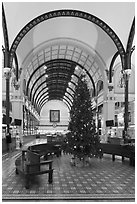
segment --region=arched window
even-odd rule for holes
[[[97,96],[99,94],[102,89],[103,91],[103,81],[101,80],[100,79],[97,83],[97,89],[96,87],[97,91]]]
[[[26,94],[26,80],[24,78],[23,83],[23,92],[25,96]]]

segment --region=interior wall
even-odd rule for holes
[[[48,101],[43,107],[40,114],[40,124],[39,131],[42,133],[50,131],[54,132],[59,131],[67,130],[69,121],[69,110],[65,103],[61,101],[57,100],[50,100],[52,101]],[[60,110],[60,122],[55,122],[57,123],[51,122],[50,121],[50,110]]]

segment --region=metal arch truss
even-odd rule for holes
[[[125,67],[125,50],[122,43],[116,33],[103,21],[95,16],[85,12],[77,10],[73,10],[67,9],[65,10],[57,10],[42,14],[31,21],[25,26],[22,29],[18,34],[13,43],[10,50],[10,65],[12,65],[12,62],[14,54],[20,42],[29,31],[34,27],[40,23],[46,20],[59,17],[72,17],[84,19],[93,23],[100,27],[112,40],[116,46],[120,55],[122,64],[122,67]]]
[[[47,89],[47,87],[46,86],[41,89],[38,93],[37,96],[36,93],[41,86],[45,83],[46,83],[46,80],[44,81],[38,86],[33,95],[33,97],[31,101],[35,104],[36,104],[38,98],[41,92],[45,89]],[[70,89],[75,95],[75,92],[72,88],[68,86],[67,88]],[[34,96],[36,95],[36,97]],[[34,100],[34,98],[35,98],[35,99]]]
[[[53,100],[58,100],[65,101],[63,100],[67,101],[67,105],[68,103],[70,108],[71,108],[72,104],[69,98],[67,96],[65,99],[61,99],[63,98],[59,96],[61,95],[56,94],[55,98],[54,96],[50,97],[50,99],[46,98],[44,99],[40,106],[40,108],[42,108],[44,104],[48,101]]]
[[[52,91],[53,86],[52,88],[53,84],[54,84],[56,88],[53,89],[56,90],[57,90],[57,86],[60,84],[61,85],[63,85],[64,94],[68,84],[68,80],[66,83],[62,78],[62,80],[60,79],[59,83],[58,80],[54,80],[56,79],[52,80],[54,79],[50,80],[51,81],[47,83],[47,80],[46,82],[47,84],[46,88],[48,88],[50,93],[50,91]],[[32,91],[35,85],[45,74],[44,74],[40,76],[34,83],[31,89],[30,94],[31,96],[32,92]],[[76,83],[72,82],[71,82],[75,87],[76,85]],[[32,102],[34,102],[33,100]]]
[[[26,95],[28,95],[28,90],[30,82],[35,73],[42,67],[45,65],[48,67],[50,68],[48,68],[46,73],[48,74],[49,73],[50,75],[50,72],[53,72],[53,68],[55,68],[56,72],[57,73],[58,73],[56,69],[57,69],[57,65],[57,64],[55,65],[54,63],[58,63],[58,66],[60,66],[60,63],[64,63],[65,66],[65,62],[67,64],[66,68],[67,68],[67,67],[69,64],[71,69],[67,70],[67,69],[63,68],[60,68],[63,71],[60,73],[64,73],[62,74],[66,73],[70,76],[73,74],[74,75],[77,77],[77,76],[74,72],[74,70],[77,64],[81,69],[85,70],[86,73],[89,77],[92,83],[94,91],[95,93],[95,86],[93,78],[91,76],[87,70],[78,63],[71,61],[73,60],[63,59],[54,59],[56,60],[51,60],[46,62],[41,65],[36,69],[34,71],[29,78],[28,83],[27,81]],[[30,100],[32,96],[31,97],[32,93],[32,90],[30,93]],[[70,72],[68,73],[67,71],[68,71]],[[59,67],[58,69],[59,71]],[[52,70],[49,70],[50,69]],[[70,74],[71,72],[71,75]],[[44,77],[44,74],[43,75]]]
[[[49,99],[53,97],[55,98],[55,96],[60,96],[60,98],[64,98],[62,96],[63,93],[64,95],[64,91],[61,92],[60,90],[52,90],[50,94],[45,94],[49,91],[44,92],[42,96],[41,96],[37,102],[38,105],[40,106],[43,101],[44,98],[48,96]],[[72,104],[73,100],[73,96],[68,92],[66,92],[72,99],[72,101],[69,97],[69,99],[71,102]],[[66,95],[64,96],[68,98]]]
[[[58,95],[57,92],[55,96],[50,96],[50,98],[48,98],[48,97],[43,99],[40,104],[40,110],[46,102],[52,100],[59,100],[63,101],[64,100],[68,103],[70,108],[71,108],[72,104],[72,102],[67,96],[64,98],[61,97],[59,93]]]
[[[44,92],[42,91],[48,87],[43,87],[39,92],[36,97],[34,103],[34,104],[38,104],[39,100],[40,102],[41,97],[43,97],[45,93],[48,93],[48,90],[47,90]],[[64,95],[64,92],[68,93],[73,99],[73,95],[71,95],[63,86],[62,89],[61,89]],[[67,87],[73,91],[74,94],[73,88],[72,90],[70,87],[69,87]],[[52,89],[55,91],[56,91],[56,89]],[[42,94],[41,95],[41,93],[42,93]],[[39,98],[38,99],[38,97],[39,97]]]
[[[49,96],[53,95],[53,91],[56,92],[60,93],[60,96],[62,99],[66,92],[68,94],[73,98],[73,95],[68,92],[70,91],[67,91],[67,88],[72,92],[75,94],[75,90],[74,90],[68,85],[70,81],[71,82],[75,88],[77,84],[72,80],[71,80],[73,75],[74,76],[78,79],[79,77],[75,71],[76,66],[78,65],[81,71],[80,72],[84,70],[84,73],[86,73],[90,80],[92,84],[94,92],[95,92],[95,84],[93,79],[88,71],[83,67],[79,64],[71,60],[65,59],[54,59],[56,60],[51,60],[44,63],[34,70],[30,76],[27,83],[26,90],[26,94],[34,106],[34,107],[38,108],[39,106],[39,101],[43,96],[42,91],[47,88],[48,91],[47,92]],[[36,74],[37,71],[40,71],[38,70],[44,67],[45,65],[47,67],[45,72],[42,71],[42,73],[34,82],[30,89],[30,94],[29,91],[29,86],[32,79]],[[45,81],[41,81],[39,85],[37,86],[35,90],[34,89],[36,85],[45,75],[48,75],[49,76],[43,80]],[[54,95],[56,95],[55,92]]]
[[[44,63],[34,70],[34,71],[31,75],[27,83],[26,90],[26,95],[28,95],[28,90],[30,82],[35,73],[42,67],[45,65],[47,66],[47,69],[46,74],[48,75],[59,74],[57,75],[62,74],[66,74],[67,79],[68,77],[70,78],[74,71],[76,64],[76,63],[72,62],[74,61],[63,59],[54,59],[56,60],[52,60],[45,62],[47,63]],[[30,100],[32,96],[32,90],[30,93]],[[63,66],[61,65],[59,64],[63,64]],[[45,75],[44,73],[43,77]],[[63,77],[64,79],[64,76]]]
[[[118,50],[114,55],[111,61],[110,67],[109,70],[109,83],[112,83],[112,71],[115,61],[119,54]]]
[[[62,98],[58,97],[55,98],[58,100],[63,101],[66,105],[68,107],[69,111],[71,110],[71,106],[72,106],[66,98],[62,100]],[[41,106],[41,110],[42,108],[47,102],[48,100],[49,102],[49,100],[45,99],[42,104]],[[50,100],[54,100],[54,97],[53,99],[51,98]]]
[[[135,17],[134,17],[130,31],[128,39],[126,51],[125,56],[125,62],[126,62],[124,67],[121,68],[126,69],[132,68],[131,67],[131,56],[134,50],[135,50],[135,46],[132,47],[134,37],[135,33]],[[114,55],[111,61],[110,67],[109,70],[109,83],[113,82],[112,81],[112,70],[116,59],[120,53],[119,52],[118,50]]]
[[[125,57],[125,67],[123,68],[127,69],[131,69],[131,56],[133,51],[132,50],[132,46],[134,38],[135,32],[135,19],[134,17],[132,24],[130,31],[130,32],[127,44],[126,52]]]
[[[54,97],[56,96],[60,96],[60,98],[63,98],[64,92],[63,90],[62,92],[58,90],[59,91],[55,90],[52,90],[50,94],[46,94],[45,96],[45,93],[48,93],[46,92],[43,93],[44,95],[41,97],[40,98],[37,103],[38,103],[39,106],[43,101],[43,100],[47,95],[49,99],[52,97],[56,98]],[[73,96],[70,94],[69,94],[72,98],[73,100]],[[69,97],[69,99],[71,102],[72,103],[71,99]],[[68,93],[68,92],[67,91],[67,93]],[[65,97],[66,97],[66,96],[65,95]],[[67,96],[67,98],[68,98],[68,97]]]
[[[5,14],[3,3],[2,4],[2,23],[4,38],[5,48],[8,53],[9,51],[9,42],[8,35],[7,26]]]
[[[130,53],[131,52],[132,54],[132,45],[135,33],[135,19],[134,17],[132,24],[129,36],[126,50],[126,53]]]
[[[81,18],[91,22],[97,25],[98,26],[108,34],[113,41],[117,48],[121,57],[121,60],[124,67],[124,60],[125,50],[122,43],[116,33],[103,21],[97,17],[88,13],[82,11],[76,10],[67,9],[63,9],[61,10],[56,10],[45,13],[37,17],[31,21],[26,25],[21,30],[16,37],[11,47],[10,52],[10,67],[12,64],[12,62],[14,54],[20,42],[29,31],[34,27],[40,23],[46,20],[59,17],[72,17]]]

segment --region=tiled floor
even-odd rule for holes
[[[63,155],[59,158],[53,157],[53,166],[54,170],[53,179],[53,184],[48,184],[47,179],[47,174],[37,176],[32,182],[29,190],[24,188],[24,181],[22,177],[18,175],[15,175],[15,167],[14,163],[17,155],[19,155],[19,151],[10,155],[3,159],[3,182],[2,187],[3,201],[10,200],[15,201],[15,199],[22,201],[25,200],[58,200],[83,201],[100,201],[109,201],[115,200],[122,201],[134,201],[135,193],[135,168],[129,165],[128,160],[123,163],[118,159],[113,163],[110,157],[106,156],[102,159],[92,158],[90,162],[90,166],[84,167],[75,167],[70,164],[71,155]],[[11,169],[8,172],[7,169]]]

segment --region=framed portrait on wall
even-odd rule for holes
[[[50,110],[50,122],[60,122],[60,110]]]

